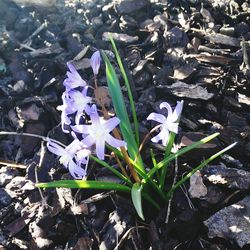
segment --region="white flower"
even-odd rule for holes
[[[183,107],[183,101],[180,102],[178,101],[176,106],[174,110],[174,112],[172,112],[171,106],[166,102],[162,102],[160,105],[160,109],[165,108],[168,110],[168,115],[166,118],[164,115],[156,113],[151,113],[147,118],[147,120],[153,120],[158,122],[161,123],[160,129],[161,129],[160,133],[151,139],[151,141],[157,143],[158,141],[162,141],[162,143],[165,147],[167,145],[169,137],[169,133],[172,132],[176,134],[178,133],[178,129],[179,121],[178,123]]]

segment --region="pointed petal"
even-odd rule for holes
[[[65,149],[59,145],[54,142],[53,142],[49,140],[48,139],[47,146],[48,150],[52,153],[58,156],[61,156],[65,154]]]
[[[183,107],[183,102],[184,104],[183,100],[180,102],[178,101],[172,116],[172,121],[175,122],[178,120],[179,120]]]
[[[151,139],[152,142],[157,143],[164,138],[164,133],[162,130],[161,132],[156,135],[156,136]]]
[[[172,109],[170,105],[166,102],[162,102],[160,105],[160,109],[166,108],[168,111],[168,116],[172,116]]]
[[[92,136],[89,135],[85,137],[82,141],[82,143],[86,145],[87,147],[91,147],[96,141],[95,140]]]
[[[106,128],[108,132],[112,131],[120,122],[120,121],[117,117],[113,117],[113,118],[108,119],[110,120],[105,121],[104,128],[105,126],[105,130]]]
[[[166,120],[165,116],[161,115],[163,114],[154,113],[154,112],[150,114],[147,118],[147,120],[152,120],[156,121],[160,123],[164,123]]]
[[[76,126],[71,126],[72,130],[79,133],[88,134],[89,132],[89,128],[90,130],[91,125],[74,125]]]
[[[169,138],[169,131],[167,130],[165,130],[163,134],[162,143],[164,146],[168,146],[167,145]]]
[[[76,179],[81,179],[85,174],[85,173],[84,169],[83,169],[76,164],[73,160],[71,160],[68,165],[68,169],[71,175]]]
[[[90,117],[92,122],[92,124],[100,124],[100,118],[97,111],[96,105],[93,104],[90,109],[89,111],[88,109]]]
[[[121,147],[126,146],[126,142],[121,140],[119,140],[115,138],[109,134],[105,136],[106,142],[110,145],[116,148],[120,148]]]
[[[98,140],[96,143],[96,154],[99,159],[104,160],[105,145],[105,141],[103,140]]]
[[[73,64],[69,62],[67,62],[67,66],[70,71],[70,72],[75,73],[76,72],[77,74],[77,71]]]

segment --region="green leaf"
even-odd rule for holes
[[[55,181],[47,183],[40,183],[36,184],[37,187],[42,188],[54,188],[58,187],[69,188],[90,189],[98,189],[111,190],[115,190],[127,192],[130,192],[131,188],[127,187],[127,186],[116,183],[99,181],[95,181],[89,180],[90,181],[84,180],[58,180],[60,181]]]
[[[147,175],[149,179],[150,178],[151,178],[155,172],[159,169],[160,169],[165,166],[171,161],[175,159],[175,158],[180,156],[194,149],[199,147],[199,146],[204,144],[208,142],[213,139],[219,135],[219,133],[215,133],[211,135],[204,138],[199,141],[192,144],[191,145],[184,148],[180,150],[179,150],[174,154],[172,154],[165,158],[161,161],[154,167],[149,171]]]
[[[141,196],[142,188],[143,188],[141,184],[137,183],[135,183],[132,188],[131,191],[132,201],[137,212],[137,213],[142,220],[146,220],[144,218],[142,207],[142,201]]]
[[[138,146],[139,146],[139,126],[137,117],[135,108],[135,104],[133,98],[132,93],[128,79],[127,75],[124,68],[123,64],[117,49],[114,41],[111,35],[109,37],[113,48],[114,54],[115,52],[116,59],[118,63],[119,67],[123,77],[126,88],[127,88],[129,100],[130,101],[130,105],[134,122],[135,134],[136,141]]]
[[[205,166],[210,162],[221,155],[222,154],[229,150],[237,144],[238,143],[234,143],[232,144],[220,151],[215,154],[204,161],[199,165],[196,167],[186,175],[171,188],[168,192],[166,196],[167,199],[171,197],[172,193],[181,185],[192,176],[195,172],[199,170]]]
[[[102,52],[102,55],[106,65],[106,74],[109,91],[112,100],[116,115],[120,120],[120,129],[124,139],[126,141],[128,150],[130,157],[134,160],[137,158],[137,160],[140,170],[145,173],[145,168],[144,170],[143,162],[140,155],[137,157],[138,151],[138,147],[136,142],[128,115],[125,104],[121,88],[118,78],[112,65],[106,55]]]
[[[108,169],[119,178],[124,181],[131,186],[132,186],[132,182],[125,176],[118,171],[113,167],[108,164],[104,161],[103,161],[96,157],[92,155],[90,155],[90,159],[94,160],[95,161],[104,167]]]

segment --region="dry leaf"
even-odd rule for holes
[[[204,197],[207,193],[207,187],[204,185],[203,180],[201,176],[200,171],[197,171],[195,174],[190,177],[190,184],[189,193],[192,198],[197,198]]]

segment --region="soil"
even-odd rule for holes
[[[62,103],[61,96],[64,89],[63,83],[67,69],[67,62],[72,61],[81,75],[89,84],[93,84],[93,76],[89,61],[92,54],[98,49],[106,52],[116,69],[122,85],[123,81],[117,66],[108,37],[108,32],[114,38],[128,75],[136,105],[142,139],[154,124],[145,119],[152,112],[160,113],[159,104],[166,100],[173,108],[177,101],[185,100],[176,143],[182,148],[214,132],[220,132],[218,138],[187,155],[178,158],[178,164],[169,167],[166,191],[176,181],[209,156],[234,142],[239,142],[235,147],[203,169],[176,191],[168,203],[161,205],[160,211],[156,211],[144,201],[143,205],[146,220],[142,221],[136,214],[129,195],[113,191],[73,190],[62,188],[39,190],[33,183],[72,178],[66,169],[61,166],[57,158],[46,149],[46,143],[35,137],[5,135],[0,137],[0,249],[104,249],[155,249],[182,250],[216,249],[225,250],[250,249],[250,223],[249,219],[250,207],[250,80],[249,50],[250,30],[250,1],[184,0],[48,0],[0,0],[0,131],[9,131],[31,133],[51,137],[66,144],[73,140],[71,136],[62,132],[60,124],[60,113],[56,107]],[[91,161],[88,174],[90,179],[117,181],[111,173]],[[148,163],[150,156],[150,148],[154,150],[157,160],[161,160],[164,153],[163,147],[147,140],[142,153]],[[106,87],[105,66],[102,62],[98,78],[98,85]],[[237,206],[243,209],[236,210]]]

